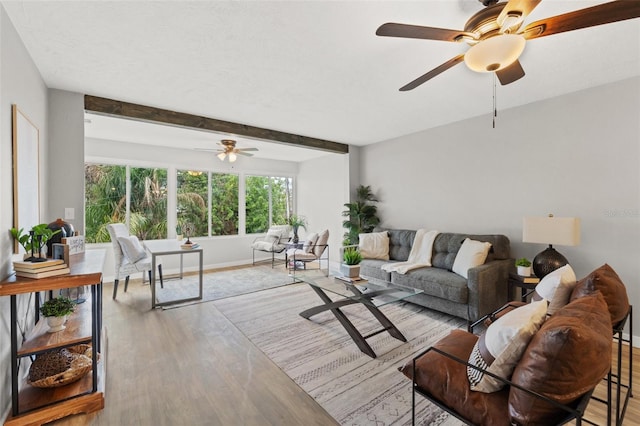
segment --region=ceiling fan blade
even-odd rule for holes
[[[520,62],[517,60],[502,70],[496,71],[496,74],[501,84],[502,85],[506,85],[511,83],[525,76],[525,73],[522,67]]]
[[[631,19],[640,17],[640,1],[634,0],[618,0],[552,17],[534,22],[528,25],[521,34],[527,39],[531,39],[579,29]]]
[[[246,151],[244,152],[251,151],[258,151],[258,149],[256,148],[240,148],[237,150],[242,151]]]
[[[459,30],[454,30],[404,24],[394,23],[386,23],[377,28],[376,35],[381,36],[398,37],[420,39],[438,40],[443,41],[449,41],[453,42],[460,41],[463,36],[469,37],[472,39],[478,39],[475,34]]]
[[[500,27],[504,30],[503,24],[505,24],[505,19],[509,16],[519,16],[518,27],[521,23],[532,10],[539,4],[541,0],[509,0],[508,2],[502,10],[496,21]]]
[[[248,156],[253,156],[253,154],[246,152],[245,152],[242,150],[236,150],[236,152],[235,153],[239,155]]]
[[[406,91],[411,90],[426,82],[427,81],[445,71],[463,61],[464,57],[464,53],[453,58],[430,71],[418,78],[399,89],[401,91]]]

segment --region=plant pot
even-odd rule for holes
[[[531,274],[531,266],[526,267],[524,266],[517,266],[517,274],[521,276],[530,276]]]
[[[351,278],[355,278],[359,277],[360,271],[360,265],[353,265],[341,264],[340,267],[340,271],[343,276]]]
[[[48,332],[52,333],[61,331],[65,329],[66,328],[64,324],[66,320],[66,316],[59,317],[55,317],[51,316],[53,317],[46,317],[47,323],[49,327],[49,328]]]

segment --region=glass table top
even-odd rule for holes
[[[318,271],[304,271],[306,272],[289,275],[298,282],[303,282],[326,291],[351,299],[358,300],[361,302],[379,307],[390,303],[397,302],[418,294],[423,293],[423,291],[418,289],[400,286],[381,280],[372,280],[362,279],[358,281],[348,282],[337,276],[326,276],[322,273]]]

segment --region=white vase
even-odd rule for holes
[[[58,317],[53,316],[49,317],[46,317],[47,323],[49,327],[49,328],[48,332],[52,333],[61,331],[65,329],[66,328],[64,324],[66,320],[66,316]]]
[[[531,266],[526,267],[524,266],[517,266],[517,271],[518,275],[527,277],[531,275]]]

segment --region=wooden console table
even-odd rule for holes
[[[0,296],[10,296],[11,314],[11,374],[12,410],[5,422],[6,426],[39,425],[74,414],[94,412],[104,408],[106,348],[101,346],[102,332],[102,273],[106,250],[91,250],[71,257],[70,273],[41,279],[34,279],[12,276],[0,283]],[[58,388],[37,388],[27,384],[25,379],[20,378],[20,359],[79,344],[80,343],[92,343],[92,354],[93,364],[92,373],[86,375],[78,381]],[[56,333],[48,333],[45,319],[39,316],[40,292],[87,286],[91,286],[91,297],[85,305],[80,305],[68,320],[66,329]],[[33,329],[27,334],[22,342],[19,340],[17,310],[17,295],[35,293],[35,323]]]

